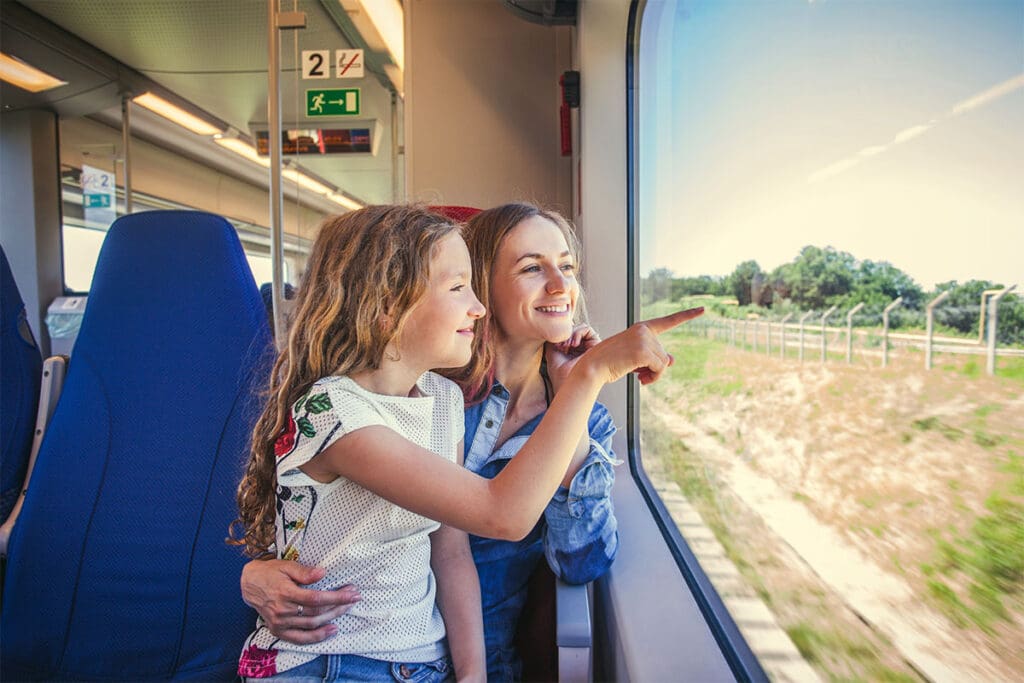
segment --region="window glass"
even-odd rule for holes
[[[109,217],[87,213],[80,183],[81,170],[65,165],[62,169],[62,237],[64,284],[67,291],[77,293],[88,293],[103,241],[114,218],[124,213],[123,189],[115,185],[111,205],[116,208]],[[272,282],[272,263],[269,253],[269,228],[227,218],[237,231],[256,283]],[[311,246],[310,240],[287,235],[285,241],[284,280],[292,283],[293,263],[304,264]],[[184,209],[195,208],[140,193],[133,193],[133,212],[160,209]]]
[[[766,672],[774,679],[894,680],[1024,680],[1024,316],[1024,248],[1024,2],[905,0],[897,3],[783,0],[667,1],[642,4],[636,64],[636,213],[640,318],[700,304],[706,315],[666,337],[677,362],[667,380],[639,390],[639,462]]]
[[[101,247],[106,234],[105,230],[88,229],[65,224],[62,231],[63,243],[64,273],[65,288],[70,291],[84,293],[89,291],[93,275]]]

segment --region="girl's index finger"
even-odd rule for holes
[[[641,324],[645,325],[657,334],[665,332],[679,325],[702,315],[704,311],[704,307],[696,307],[676,312],[665,316],[643,321]]]

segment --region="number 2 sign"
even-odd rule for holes
[[[331,77],[332,65],[330,50],[304,50],[302,53],[302,79],[326,79]]]

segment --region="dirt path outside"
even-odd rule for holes
[[[679,334],[669,341],[682,366],[672,379],[642,393],[642,409],[652,423],[670,434],[690,465],[668,464],[664,470],[684,478],[696,470],[709,485],[720,531],[730,536],[726,543],[776,613],[794,612],[779,620],[824,676],[836,680],[921,677],[938,681],[1024,681],[1024,596],[1013,585],[1016,558],[1006,557],[1011,589],[984,600],[987,585],[975,569],[979,533],[994,528],[1009,540],[996,545],[1012,555],[1018,551],[1016,531],[1024,532],[1024,518],[1015,517],[1024,498],[1024,391],[1019,381],[983,376],[938,357],[931,373],[895,358],[887,370],[862,364],[804,362],[771,358],[716,342]],[[787,604],[796,589],[808,590],[809,572],[862,626],[834,627]],[[873,664],[857,664],[848,643],[840,642],[844,655],[826,655],[830,640],[863,639]],[[659,457],[657,449],[646,438],[644,459]]]

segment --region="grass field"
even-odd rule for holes
[[[782,560],[795,539],[774,538],[748,502],[742,471],[764,479],[807,514],[907,590],[932,619],[938,642],[921,645],[920,652],[941,662],[955,656],[958,665],[995,679],[1024,680],[1024,455],[1024,364],[1006,363],[1006,371],[992,378],[978,370],[977,358],[939,355],[931,372],[916,362],[898,360],[885,369],[875,366],[781,360],[694,335],[684,328],[664,337],[677,362],[667,378],[642,393],[642,457],[659,459],[686,496],[696,505],[750,585],[762,596],[807,660],[832,680],[912,680],[917,676],[900,644],[891,642],[883,628],[869,628],[848,609],[849,601],[813,571]],[[645,317],[669,311],[671,306],[664,303],[644,310]],[[942,638],[956,641],[956,652],[947,652]]]

